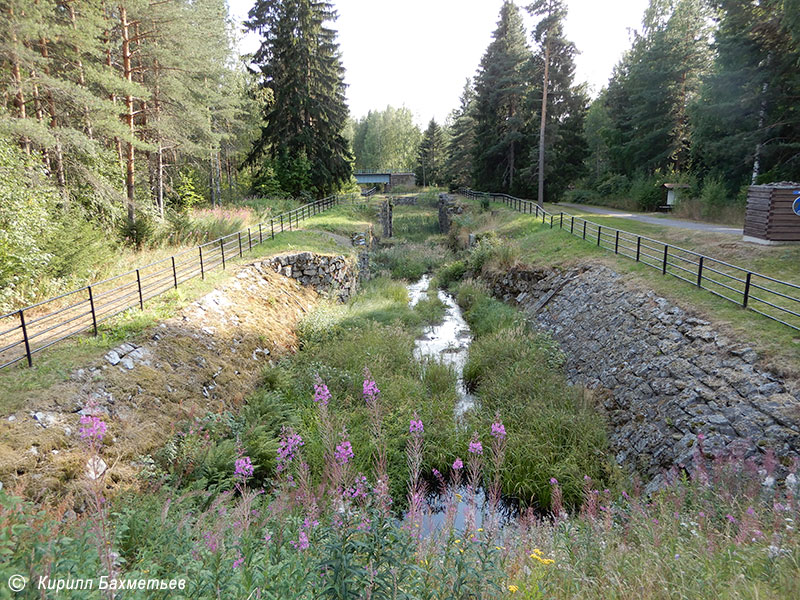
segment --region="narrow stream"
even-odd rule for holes
[[[475,397],[467,391],[463,377],[463,370],[467,360],[469,347],[473,338],[470,328],[464,318],[461,310],[452,295],[442,290],[437,290],[438,298],[447,307],[442,322],[426,328],[423,337],[416,340],[414,354],[417,359],[433,358],[453,367],[457,375],[457,387],[458,399],[454,416],[458,422],[462,422],[462,416],[475,405]],[[408,286],[410,300],[409,305],[414,306],[427,294],[431,279],[430,275],[426,274],[417,282]]]
[[[454,417],[458,426],[465,427],[464,415],[475,406],[475,397],[467,391],[463,377],[463,370],[468,358],[469,349],[473,336],[460,308],[452,295],[442,290],[437,290],[438,299],[446,306],[446,312],[441,322],[426,328],[422,337],[415,341],[414,356],[420,360],[430,359],[437,360],[453,367],[457,376],[456,390],[458,395]],[[469,491],[466,485],[462,485],[455,489],[449,489],[444,492],[430,492],[426,498],[431,514],[422,523],[423,534],[438,530],[445,525],[447,517],[447,506],[454,494],[457,499],[454,522],[455,529],[463,530],[470,510]],[[425,274],[419,281],[408,285],[409,303],[412,307],[425,297],[428,292],[432,276]],[[497,508],[496,521],[502,525],[516,518],[518,514],[518,505],[514,499],[503,498]],[[474,518],[475,527],[481,527],[486,516],[486,491],[481,487],[475,495]]]

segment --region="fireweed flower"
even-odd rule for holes
[[[290,429],[283,429],[278,448],[277,459],[277,465],[276,470],[280,472],[284,471],[295,456],[296,451],[304,444],[301,436]]]
[[[310,546],[309,540],[306,532],[301,530],[298,537],[298,541],[290,541],[291,545],[300,551],[307,550]]]
[[[424,427],[422,421],[416,418],[416,412],[415,415],[415,419],[410,420],[410,426],[409,430],[412,435],[416,433],[420,434],[424,433]]]
[[[380,392],[375,381],[371,377],[369,370],[365,368],[365,378],[363,382],[362,392],[364,399],[367,404],[370,404],[376,400]]]
[[[79,429],[79,434],[82,439],[88,439],[92,442],[97,441],[97,442],[102,441],[107,429],[106,424],[102,420],[95,416],[83,415],[79,422],[84,426]]]
[[[240,557],[233,561],[233,569],[236,569],[240,567],[244,562],[244,557],[240,556]]]
[[[335,455],[335,459],[340,465],[344,465],[348,463],[351,458],[353,458],[354,454],[351,444],[349,440],[345,440],[336,446]]]
[[[463,462],[461,458],[456,458],[452,466],[453,470],[457,471],[462,469],[464,465],[463,466]]]
[[[314,402],[323,405],[327,405],[332,396],[328,388],[321,379],[318,374],[316,377],[316,381],[314,385]]]
[[[551,478],[550,480],[550,484],[553,485],[558,485],[558,480],[555,478]]]
[[[493,423],[491,429],[491,435],[501,440],[506,437],[506,431],[502,423],[498,421]]]
[[[235,476],[240,479],[245,480],[252,476],[254,472],[254,467],[249,456],[243,456],[235,461]]]
[[[475,436],[470,443],[468,449],[469,452],[473,454],[479,455],[483,455],[483,450],[481,442]]]

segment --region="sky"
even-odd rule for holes
[[[339,33],[338,39],[346,72],[347,96],[351,114],[355,118],[363,117],[370,110],[383,110],[387,105],[408,107],[423,128],[432,117],[441,123],[458,104],[466,79],[474,75],[495,30],[503,0],[332,0],[339,15],[334,27]],[[639,28],[648,0],[566,0],[569,10],[565,28],[568,39],[575,43],[580,53],[576,58],[576,82],[587,81],[593,96],[606,84],[614,66],[630,46],[630,31]],[[242,22],[253,4],[253,0],[228,0],[232,19]],[[240,52],[252,52],[258,45],[258,37],[250,33],[239,42]],[[529,37],[534,21],[524,12]],[[525,6],[528,0],[519,0],[518,5]]]

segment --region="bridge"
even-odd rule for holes
[[[358,183],[365,185],[384,184],[388,187],[401,186],[414,186],[416,182],[414,173],[406,172],[396,172],[389,170],[381,170],[369,171],[364,170],[360,171],[356,171],[354,175]]]

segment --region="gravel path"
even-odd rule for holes
[[[616,209],[612,209],[595,206],[561,203],[559,206],[578,211],[604,215],[619,218],[624,218],[632,220],[655,225],[680,228],[715,233],[731,234],[742,235],[742,230],[738,228],[704,223],[668,217],[656,217],[632,213]]]

